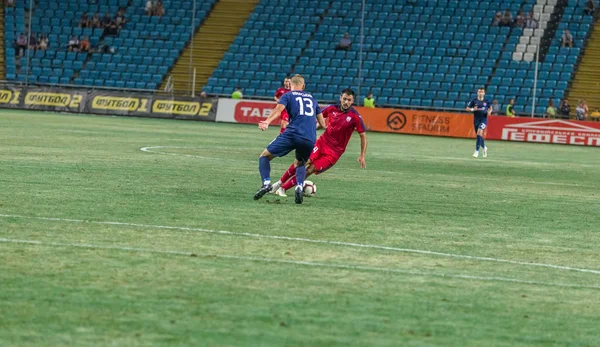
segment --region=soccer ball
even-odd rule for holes
[[[315,196],[316,192],[316,185],[312,181],[306,180],[304,183],[304,195],[308,197],[311,197]]]

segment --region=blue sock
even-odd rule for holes
[[[485,148],[484,140],[483,136],[479,136],[480,138],[480,144],[482,148]]]
[[[259,159],[259,171],[264,184],[269,184],[270,182],[270,161],[267,157],[261,156]]]
[[[476,140],[476,151],[479,151],[480,147],[480,142],[481,136],[479,135],[477,135]]]
[[[304,165],[303,165],[296,167],[296,174],[297,186],[303,186],[306,176],[306,169]]]

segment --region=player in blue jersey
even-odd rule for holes
[[[478,158],[479,154],[479,149],[483,148],[483,158],[487,158],[487,148],[484,141],[484,132],[487,126],[488,119],[486,118],[492,113],[492,104],[485,97],[485,88],[479,88],[477,94],[477,98],[471,100],[467,106],[466,110],[474,113],[474,127],[477,135],[476,144],[476,149],[473,155],[474,158]]]
[[[282,157],[295,149],[295,161],[297,184],[295,190],[295,202],[300,205],[303,200],[303,189],[306,172],[305,165],[311,154],[316,141],[316,125],[315,116],[321,128],[326,126],[323,116],[317,102],[312,95],[304,91],[305,84],[302,75],[294,75],[291,80],[291,91],[282,95],[269,117],[265,121],[259,122],[259,128],[264,131],[268,129],[269,124],[280,116],[281,112],[285,109],[289,116],[289,123],[285,131],[268,145],[259,158],[259,171],[264,184],[254,196],[254,200],[258,200],[272,190],[270,178],[270,161],[276,157]]]

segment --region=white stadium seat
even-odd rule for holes
[[[542,13],[543,11],[544,5],[535,5],[534,8],[534,13]]]
[[[554,6],[548,5],[547,4],[544,8],[544,13],[547,14],[552,14],[554,11]]]
[[[530,41],[529,43],[533,45],[539,45],[541,42],[541,38],[539,37],[531,37]]]
[[[525,53],[523,56],[523,61],[531,62],[534,61],[534,54],[532,53]]]
[[[517,61],[521,61],[523,58],[523,53],[519,52],[514,52],[512,56],[513,60]]]
[[[519,52],[524,53],[526,51],[527,47],[527,45],[523,44],[518,44],[516,48],[516,52]]]
[[[545,29],[543,30],[547,29],[548,21],[541,21],[539,27],[541,29]]]
[[[536,45],[529,44],[531,45],[527,45],[526,52],[529,53],[535,53],[537,49],[538,46]]]
[[[523,32],[523,35],[526,36],[533,36],[533,29],[529,28],[525,28]]]
[[[518,43],[523,44],[529,44],[530,42],[530,36],[521,36],[520,38],[520,42]]]
[[[542,13],[540,17],[540,21],[542,21],[549,22],[551,18],[551,14],[549,13]]]
[[[538,20],[539,22],[542,12],[535,12],[534,15],[534,19]]]
[[[545,5],[547,4],[547,0],[537,0],[536,4],[539,5]]]
[[[535,29],[534,34],[534,36],[541,37],[545,36],[544,35],[544,29]]]
[[[547,4],[549,5],[556,6],[557,4],[557,0],[547,0]]]

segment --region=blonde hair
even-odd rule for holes
[[[291,79],[291,84],[295,86],[300,87],[304,86],[305,81],[304,80],[303,76],[296,74]]]

